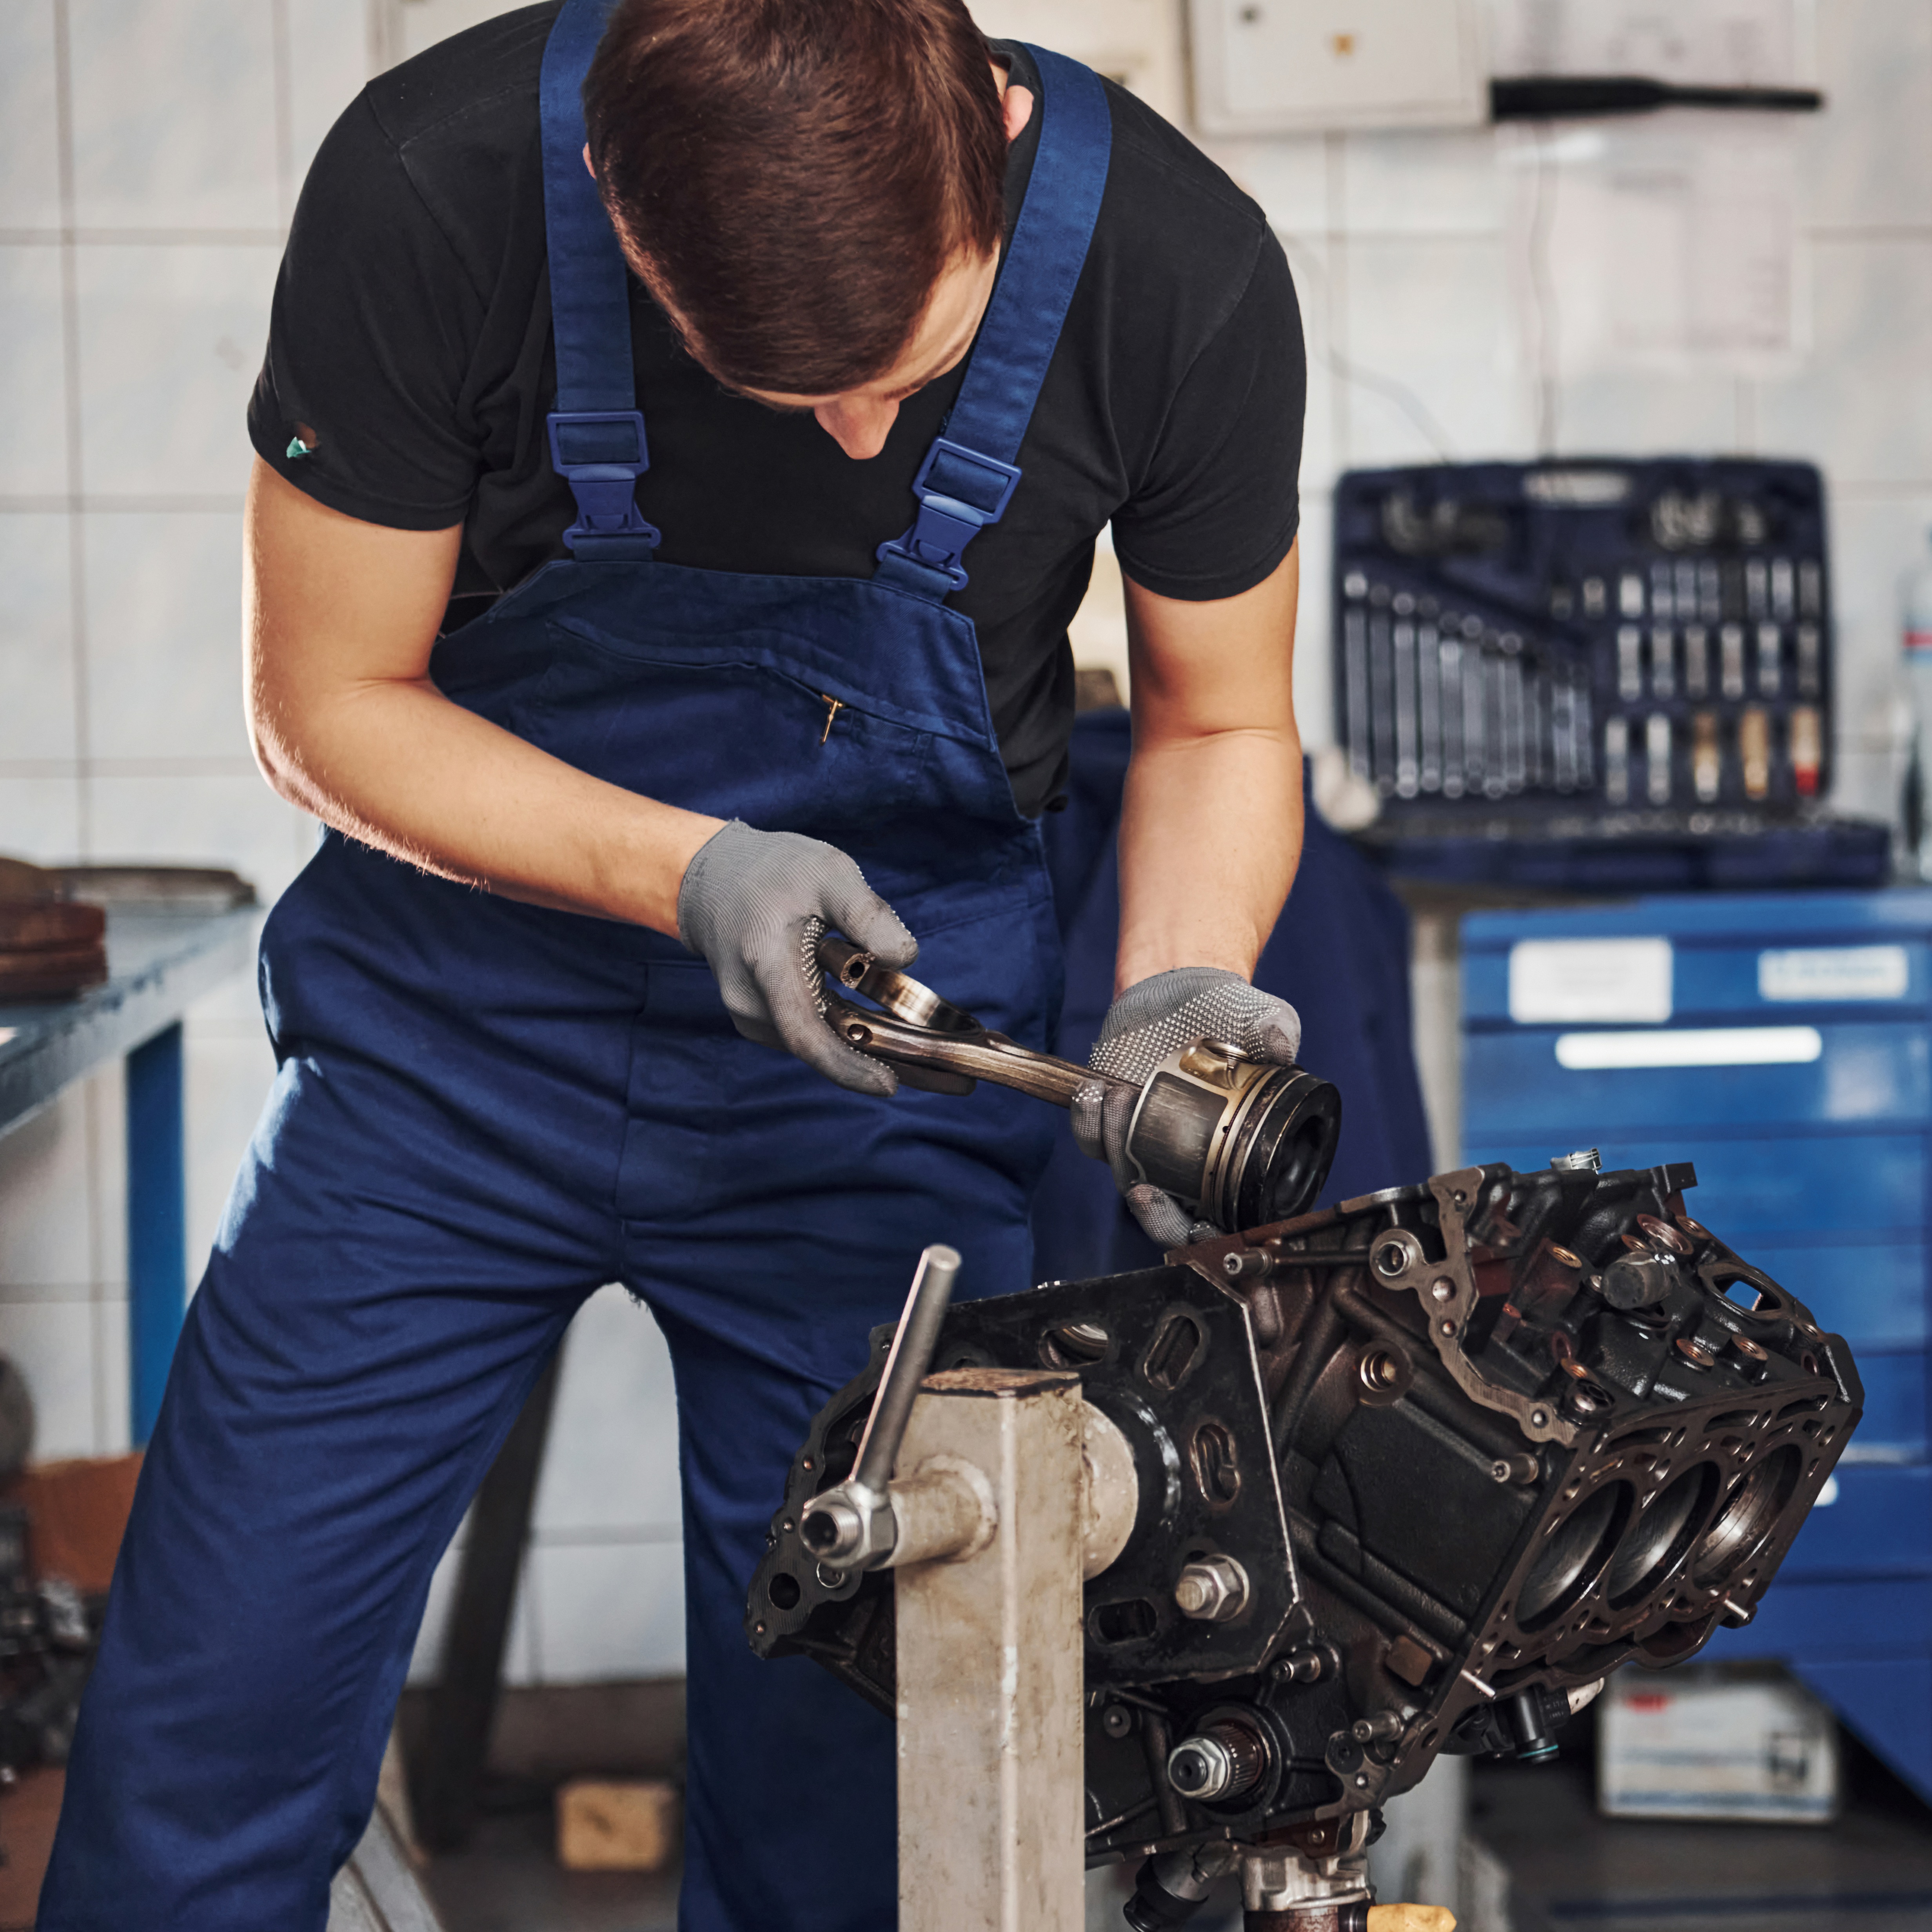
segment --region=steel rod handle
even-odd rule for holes
[[[902,1438],[921,1383],[926,1376],[962,1260],[956,1250],[937,1243],[924,1250],[904,1306],[860,1447],[851,1482],[882,1495],[892,1475]]]

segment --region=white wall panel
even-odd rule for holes
[[[1463,460],[1526,456],[1532,452],[1532,385],[1510,356],[1501,242],[1485,238],[1351,237],[1347,244],[1342,290],[1347,362],[1360,374],[1347,387],[1346,460],[1351,467],[1436,460],[1448,454]]]
[[[60,226],[58,125],[55,36],[56,0],[9,0],[0,10],[0,229],[56,229]]]
[[[232,773],[191,772],[178,774],[97,773],[86,778],[92,814],[92,857],[104,862],[170,862],[232,867],[254,884],[264,903],[272,903],[298,868],[305,842],[306,820],[269,791],[258,775],[252,769]]]
[[[90,1290],[97,1275],[89,1204],[90,1144],[86,1090],[77,1084],[0,1139],[0,1198],[7,1206],[0,1216],[0,1293],[17,1300]]]
[[[1310,752],[1335,742],[1330,635],[1331,599],[1330,560],[1332,554],[1332,505],[1327,494],[1311,493],[1304,482],[1300,508],[1300,592],[1294,663],[1294,706],[1304,749]]]
[[[240,501],[252,455],[244,428],[248,401],[261,364],[280,245],[278,244],[155,243],[82,248],[77,254],[83,488],[92,496],[173,497],[216,495]]]
[[[80,778],[67,775],[16,775],[0,770],[0,838],[8,855],[42,863],[72,862],[80,850]]]
[[[274,230],[279,222],[272,0],[67,0],[72,52],[76,221],[84,230]]]
[[[684,1601],[681,1546],[674,1543],[538,1545],[530,1552],[526,1569],[537,1610],[538,1666],[544,1681],[593,1681],[675,1675],[684,1668]]]
[[[70,760],[77,755],[74,700],[76,669],[70,581],[70,519],[65,514],[24,514],[0,516],[0,584],[5,586],[6,618],[0,628],[0,770],[14,761]],[[5,850],[5,832],[0,827],[0,850]]]
[[[37,1460],[51,1460],[95,1454],[98,1436],[94,1355],[94,1310],[88,1299],[0,1304],[0,1350],[20,1369],[32,1394],[35,1413],[34,1453]]]
[[[287,24],[288,94],[290,121],[284,137],[292,187],[298,188],[324,136],[338,116],[361,90],[370,72],[371,25],[368,9],[346,0],[284,0]]]
[[[1844,228],[1925,224],[1932,210],[1932,7],[1900,0],[1823,0],[1816,7],[1818,85],[1826,96],[1826,110],[1804,122],[1800,174],[1802,211],[1812,224]]]
[[[234,512],[155,512],[94,514],[84,519],[84,584],[89,634],[98,644],[88,657],[88,748],[92,758],[110,760],[250,758],[243,710],[241,622],[242,526]]]
[[[0,496],[64,496],[69,487],[62,297],[61,251],[46,243],[0,243]]]
[[[191,1288],[206,1267],[236,1174],[272,1086],[276,1070],[273,1054],[259,1022],[250,1030],[215,1030],[206,1024],[190,1025],[184,1042],[184,1072],[186,1097],[187,1268]]]
[[[1760,436],[1763,448],[1805,455],[1820,462],[1836,484],[1932,483],[1932,230],[1924,233],[1872,236],[1820,233],[1812,242],[1814,352],[1798,374],[1763,385],[1760,406]]]
[[[1604,372],[1574,379],[1558,386],[1555,447],[1565,454],[1619,454],[1667,451],[1712,454],[1734,453],[1740,448],[1738,380],[1720,375],[1639,375],[1620,372]]]
[[[1504,193],[1492,131],[1484,129],[1351,134],[1341,136],[1344,159],[1340,171],[1343,219],[1351,234],[1402,235],[1492,234],[1501,232],[1504,218]]]
[[[566,1338],[557,1400],[534,1516],[538,1537],[554,1540],[578,1534],[649,1530],[659,1537],[676,1538],[681,1516],[675,1395],[668,1352],[654,1320],[622,1288],[612,1286],[593,1295],[578,1316]]]

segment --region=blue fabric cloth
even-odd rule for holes
[[[1430,1146],[1412,1048],[1407,914],[1380,874],[1309,806],[1301,863],[1291,896],[1254,974],[1254,984],[1294,1004],[1304,1021],[1303,1064],[1339,1086],[1343,1099],[1343,1124],[1335,1163],[1320,1204],[1419,1179],[1431,1172]],[[1106,710],[1082,715],[1073,732],[1068,809],[1046,821],[1047,846],[1066,957],[1066,986],[1058,1051],[1084,1063],[1112,1001],[1120,903],[1115,844],[1130,742],[1127,712]],[[1074,1280],[1151,1265],[1160,1254],[1125,1208],[1106,1169],[1081,1154],[1063,1118],[1033,1215],[1036,1268],[1044,1278]]]
[[[792,1456],[817,1408],[865,1360],[869,1328],[896,1316],[921,1248],[941,1240],[964,1255],[964,1293],[1008,1293],[1032,1280],[1028,1208],[1052,1141],[1052,1112],[1007,1090],[865,1100],[736,1035],[706,965],[644,930],[529,907],[440,881],[332,834],[268,921],[261,989],[280,1070],[184,1330],[142,1478],[76,1743],[39,1924],[49,1932],[321,1932],[331,1877],[360,1834],[435,1562],[544,1361],[586,1295],[614,1279],[646,1300],[670,1345],[680,1412],[690,1731],[682,1924],[688,1932],[884,1932],[897,1920],[891,1726],[808,1662],[758,1663],[742,1639],[743,1599]],[[920,940],[920,970],[994,1026],[1044,1046],[1060,1003],[1060,946],[1040,830],[1017,814],[992,727],[971,622],[940,602],[878,581],[775,579],[662,567],[625,536],[548,567],[438,651],[432,674],[452,699],[594,776],[686,807],[828,838],[852,853]],[[616,246],[592,195],[552,204],[552,282],[560,327],[594,365],[629,356],[607,299]],[[1046,60],[1041,156],[1027,202],[1096,204],[1107,153],[1084,136],[1100,85],[1086,70]],[[986,324],[995,365],[1014,344],[1036,373],[1084,233],[1043,219],[1048,260],[1015,243]],[[548,148],[573,158],[583,136],[575,92],[604,0],[570,0],[543,92]],[[988,432],[1018,445],[1033,395],[994,368]],[[591,366],[574,400],[622,414],[629,380]]]

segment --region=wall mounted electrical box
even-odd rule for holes
[[[1486,68],[1477,0],[1190,0],[1196,121],[1204,133],[1263,134],[1334,129],[1475,126],[1487,120]]]

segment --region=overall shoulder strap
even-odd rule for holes
[[[582,157],[586,135],[581,100],[582,82],[605,23],[610,0],[566,0],[547,43],[541,69],[540,107],[544,208],[557,377],[556,408],[548,418],[552,465],[572,488],[579,514],[563,540],[579,560],[649,560],[660,536],[640,514],[634,500],[635,480],[650,466],[643,416],[636,406],[626,268],[610,223]]]
[[[919,515],[907,532],[880,547],[875,578],[939,602],[968,581],[961,561],[966,545],[986,524],[999,520],[1021,477],[1016,458],[1085,259],[1105,187],[1111,146],[1111,118],[1103,86],[1094,72],[1064,56],[1028,45],[1040,75],[1042,123],[1036,157],[1015,232],[973,350],[962,390],[943,433],[928,451],[914,484]]]

